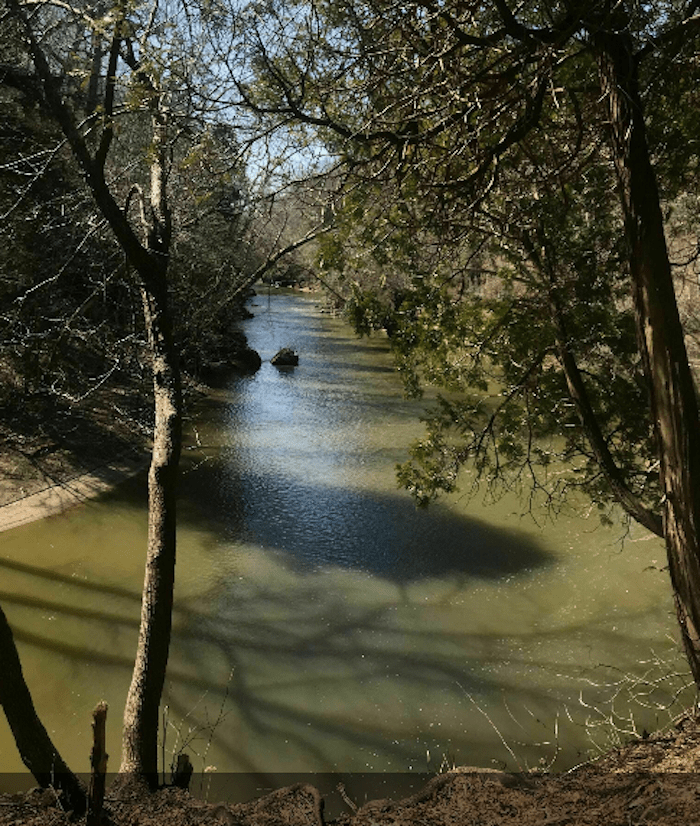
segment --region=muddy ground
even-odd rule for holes
[[[156,793],[119,800],[108,799],[103,823],[118,826],[318,826],[333,823],[337,826],[538,826],[633,826],[644,824],[675,826],[700,824],[700,727],[697,716],[689,713],[668,730],[614,751],[595,763],[584,765],[569,773],[513,775],[500,772],[459,769],[435,776],[422,791],[408,799],[372,801],[358,807],[347,797],[347,812],[331,820],[325,820],[323,799],[313,785],[290,786],[244,804],[215,804],[198,800],[182,790],[168,787]],[[64,826],[72,821],[51,790],[35,790],[28,794],[0,797],[0,826]]]

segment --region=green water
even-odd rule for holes
[[[174,631],[163,719],[165,760],[186,744],[198,773],[211,766],[219,772],[393,772],[437,770],[442,762],[522,768],[555,759],[554,769],[572,766],[605,741],[611,729],[584,723],[602,721],[613,707],[625,716],[631,676],[649,673],[654,679],[682,666],[661,543],[639,531],[621,543],[621,528],[603,529],[580,503],[554,523],[524,517],[514,498],[488,504],[455,496],[425,513],[395,486],[394,466],[420,431],[418,403],[404,401],[384,340],[357,340],[343,322],[318,313],[312,297],[284,294],[258,297],[245,333],[265,360],[284,345],[298,349],[300,366],[283,372],[266,363],[255,377],[234,380],[213,394],[196,419],[188,422],[179,541]],[[136,643],[145,542],[144,480],[136,478],[104,497],[62,514],[0,535],[0,600],[14,628],[27,679],[38,710],[64,757],[78,771],[88,770],[91,708],[102,698],[109,703],[108,741],[112,770],[118,767],[120,721]],[[665,682],[632,712],[639,729],[669,719],[662,706],[684,678]],[[8,773],[22,769],[4,719],[0,723],[0,768]]]

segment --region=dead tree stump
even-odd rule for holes
[[[106,702],[100,702],[93,711],[93,745],[91,755],[91,776],[88,799],[88,805],[87,826],[100,826],[101,816],[105,792],[106,772],[108,756],[106,752],[106,737],[105,737],[107,706]]]

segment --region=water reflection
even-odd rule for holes
[[[577,703],[582,678],[602,662],[628,672],[674,628],[666,577],[644,572],[659,551],[653,543],[628,545],[625,554],[610,550],[618,538],[613,532],[592,533],[590,522],[571,520],[538,532],[509,517],[517,502],[487,509],[456,503],[420,512],[395,487],[394,466],[418,431],[416,405],[403,400],[383,345],[352,340],[339,322],[315,316],[311,302],[293,297],[261,307],[248,329],[252,345],[267,359],[283,346],[293,346],[302,356],[294,374],[282,374],[266,363],[259,373],[217,391],[187,428],[192,442],[184,457],[173,641],[167,688],[166,753],[188,744],[198,771],[211,763],[223,771],[435,770],[443,753],[465,763],[489,765],[493,759],[511,761],[494,726],[530,764],[554,752],[553,729],[559,713],[560,766],[571,765],[588,744],[580,713],[565,721],[563,707]],[[26,674],[38,708],[67,760],[86,769],[90,746],[89,713],[100,698],[110,702],[109,752],[119,754],[119,724],[136,645],[146,528],[144,483],[142,478],[67,514],[3,534],[1,599],[16,633]],[[11,738],[0,720],[0,750],[5,770],[18,770],[9,757]],[[586,683],[587,698],[601,703],[606,691]]]

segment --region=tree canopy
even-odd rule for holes
[[[459,467],[471,457],[490,482],[524,478],[553,497],[572,484],[585,489],[600,505],[621,497],[634,517],[659,533],[657,459],[649,414],[630,417],[627,411],[648,409],[628,282],[630,253],[616,181],[614,150],[610,147],[609,112],[601,104],[602,40],[608,28],[623,31],[638,70],[651,138],[648,146],[669,199],[697,163],[691,120],[666,101],[686,99],[682,111],[690,111],[686,81],[696,70],[697,25],[692,4],[635,5],[526,3],[512,13],[507,4],[335,3],[331,9],[316,4],[314,12],[334,35],[310,57],[306,35],[282,53],[258,42],[258,58],[266,82],[258,110],[315,126],[331,148],[338,147],[352,172],[336,211],[337,232],[323,241],[319,262],[325,276],[342,288],[359,329],[388,328],[409,388],[416,391],[422,378],[452,391],[472,387],[474,400],[442,401],[412,465],[401,476],[422,502],[453,486]],[[567,385],[566,363],[580,375],[589,415],[584,418]],[[571,473],[542,474],[557,456],[564,459]],[[344,72],[346,83],[339,95],[328,94],[332,79]],[[488,384],[502,388],[491,406],[483,399]],[[289,25],[279,8],[269,6],[270,19]]]
[[[343,198],[337,199],[339,234],[324,244],[319,263],[345,294],[361,327],[383,326],[391,335],[410,389],[427,380],[447,389],[411,462],[399,476],[422,502],[455,486],[459,469],[467,463],[490,483],[545,491],[551,502],[574,485],[604,508],[614,499],[630,517],[665,539],[683,639],[696,679],[700,679],[700,545],[696,527],[700,514],[700,428],[695,387],[676,292],[673,264],[685,229],[670,220],[678,197],[687,216],[697,164],[693,106],[700,26],[697,3],[527,2],[367,2],[294,5],[295,14],[269,2],[265,25],[281,34],[265,41],[260,26],[254,48],[265,94],[249,92],[247,100],[262,116],[304,123],[345,159],[349,173]],[[308,33],[325,31],[323,45]],[[295,19],[296,40],[286,34]]]

